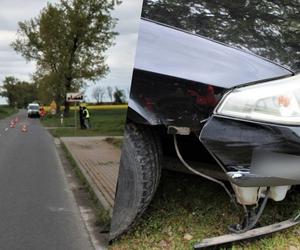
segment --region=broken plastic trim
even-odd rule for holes
[[[232,234],[229,234],[211,238],[205,239],[201,242],[194,245],[194,249],[200,249],[208,247],[216,246],[228,243],[231,243],[256,237],[273,233],[291,227],[300,223],[300,213],[293,219],[267,226],[253,229],[257,223],[262,214],[265,207],[267,203],[270,188],[268,187],[265,197],[260,205],[256,214],[254,214],[251,210],[250,213],[245,205],[243,205],[245,216],[245,225],[238,224],[231,228]],[[236,206],[237,204],[235,198],[228,189],[223,182],[219,181],[196,170],[189,165],[183,158],[178,147],[177,138],[175,133],[174,136],[174,144],[177,155],[180,160],[187,169],[197,175],[214,182],[222,186]]]
[[[296,217],[291,219],[270,225],[258,228],[256,228],[240,234],[234,234],[234,233],[205,239],[201,242],[194,245],[194,249],[201,249],[209,247],[213,247],[231,243],[263,236],[284,230],[297,225],[300,224],[300,215],[299,213]]]

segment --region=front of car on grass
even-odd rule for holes
[[[177,173],[172,171],[164,170],[162,173],[161,185],[158,189],[154,198],[148,209],[132,231],[122,237],[111,248],[112,250],[135,249],[191,249],[200,240],[205,238],[228,233],[227,226],[233,222],[238,220],[244,214],[228,202],[228,197],[219,186],[205,180],[201,180],[196,176]],[[256,241],[236,243],[232,246],[232,249],[243,249],[247,250],[262,249],[288,249],[292,246],[299,246],[300,242],[300,235],[299,226],[293,228]],[[293,216],[295,211],[300,207],[299,189],[290,193],[284,202],[278,202],[270,201],[267,205],[265,212],[261,218],[260,225],[269,225]],[[186,235],[191,235],[190,239],[185,238]]]
[[[230,231],[239,234],[246,232],[257,226],[264,209],[271,200],[287,205],[289,195],[300,182],[299,169],[300,144],[299,117],[300,102],[299,95],[299,47],[292,45],[298,41],[299,21],[289,10],[299,11],[293,4],[286,3],[278,5],[274,0],[269,2],[269,8],[263,8],[266,3],[262,0],[260,12],[254,11],[257,7],[257,3],[251,2],[242,6],[239,2],[222,4],[216,1],[204,2],[200,7],[196,2],[181,8],[170,3],[162,4],[158,1],[149,1],[144,8],[144,17],[150,18],[141,21],[141,25],[130,97],[128,115],[119,179],[120,194],[117,194],[111,233],[112,240],[129,230],[143,213],[153,197],[159,181],[163,159],[167,157],[178,158],[184,166],[192,172],[218,184],[229,194],[231,201],[241,208],[241,214],[235,225],[230,226]],[[292,218],[289,225],[294,225],[299,208],[271,222]],[[282,22],[282,13],[286,14],[286,20],[293,20],[294,30],[286,29]],[[128,211],[128,217],[122,218],[118,215],[121,210]],[[286,12],[271,11],[279,8]],[[183,20],[188,22],[176,22],[177,18]],[[202,22],[198,22],[196,17],[201,17]],[[219,199],[212,194],[211,199]],[[267,20],[266,15],[273,16]]]

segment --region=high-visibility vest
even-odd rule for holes
[[[83,111],[85,114],[85,118],[90,118],[90,115],[88,109],[86,109]]]

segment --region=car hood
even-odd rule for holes
[[[226,88],[248,83],[254,82],[291,75],[291,71],[270,61],[251,53],[240,50],[212,40],[176,29],[148,20],[141,20],[135,65],[136,70],[137,69],[180,78]]]
[[[300,72],[300,2],[292,0],[281,1],[275,0],[248,1],[216,0],[189,0],[185,1],[179,0],[168,0],[164,1],[148,0],[144,2],[142,17],[149,19],[214,40],[239,49],[242,51],[249,52],[264,58],[282,66],[295,73]]]

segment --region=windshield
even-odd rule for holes
[[[29,105],[29,108],[27,109],[34,110],[39,110],[39,106],[35,105]]]

